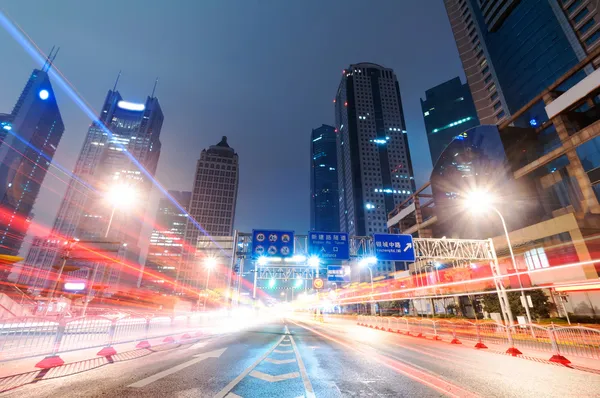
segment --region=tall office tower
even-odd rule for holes
[[[324,124],[320,127],[312,130],[311,139],[311,170],[310,187],[311,191],[310,208],[310,229],[313,231],[320,231],[335,232],[339,231],[339,215],[338,202],[339,198],[338,187],[336,132],[334,127]]]
[[[181,263],[183,250],[183,243],[188,215],[184,212],[168,198],[161,198],[159,203],[150,240],[145,267],[145,274],[142,279],[143,286],[160,293],[170,294],[175,291],[174,285],[177,275],[177,271]],[[188,211],[191,199],[191,192],[179,191],[169,191],[169,195],[178,202],[181,207]]]
[[[150,95],[144,103],[125,102],[116,88],[109,90],[97,121],[90,126],[65,195],[59,209],[50,238],[36,240],[42,247],[33,246],[25,260],[25,268],[38,268],[39,272],[29,272],[34,275],[43,275],[44,270],[48,270],[57,262],[61,246],[65,239],[77,238],[83,241],[100,242],[120,242],[122,247],[117,254],[118,258],[129,265],[108,266],[106,262],[102,263],[98,271],[102,278],[113,289],[125,289],[139,283],[140,269],[135,269],[139,261],[139,250],[138,241],[152,184],[151,179],[157,167],[161,146],[159,138],[163,122],[163,115],[158,99]],[[82,264],[74,276],[90,279],[94,265]],[[48,282],[46,278],[35,277],[37,287],[45,287]],[[19,278],[19,282],[31,285],[31,280]],[[146,170],[149,176],[142,171],[141,166]]]
[[[479,125],[477,114],[470,90],[467,84],[462,84],[460,78],[456,77],[426,91],[426,100],[421,99],[421,107],[423,112],[426,130],[432,161],[434,165],[442,152],[449,143],[457,136],[472,127]]]
[[[335,115],[338,145],[338,175],[340,230],[351,235],[364,236],[387,231],[386,223],[388,214],[414,191],[415,187],[399,87],[394,70],[370,63],[361,63],[352,65],[345,69],[335,99]]]
[[[64,126],[48,73],[51,62],[47,62],[43,69],[34,69],[11,114],[0,114],[0,253],[12,255],[18,254],[28,229],[32,215],[31,211],[36,200],[41,186],[64,131]]]
[[[450,22],[481,124],[497,124],[524,106],[596,48],[600,44],[599,11],[596,0],[444,0]],[[547,119],[541,103],[516,120],[516,124],[524,127],[528,124],[538,125]],[[578,74],[559,89],[565,89],[586,75]]]
[[[184,258],[178,279],[182,287],[203,288],[206,275],[205,269],[197,264],[202,264],[202,260],[195,257],[202,255],[197,252],[198,242],[205,239],[213,240],[217,237],[232,236],[235,213],[239,178],[238,155],[227,143],[227,137],[223,136],[220,142],[202,151],[197,164],[188,220],[185,233],[185,243]],[[215,272],[211,278],[216,285],[219,278],[223,276],[224,272]]]

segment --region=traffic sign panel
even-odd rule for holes
[[[407,234],[402,235],[394,234],[373,234],[374,239],[375,253],[378,260],[385,261],[401,261],[414,262],[415,258],[414,245],[412,236]]]
[[[348,234],[344,233],[321,232],[313,231],[308,233],[309,254],[316,255],[322,259],[349,260],[349,241]]]
[[[329,264],[327,272],[327,276],[328,282],[345,283],[350,281],[350,274],[348,266],[330,265]]]
[[[322,289],[324,285],[324,283],[323,279],[319,278],[315,278],[313,281],[313,288],[318,289]]]
[[[294,248],[294,231],[260,230],[253,230],[253,234],[252,245],[253,249],[252,253],[254,257],[266,256],[269,257],[288,257],[293,256]]]

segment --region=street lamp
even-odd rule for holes
[[[105,234],[105,238],[108,236],[116,210],[120,209],[124,210],[130,208],[134,203],[137,197],[137,193],[134,187],[130,185],[122,183],[114,185],[106,192],[106,199],[112,208],[111,213]]]
[[[524,292],[519,270],[517,267],[512,246],[510,240],[509,233],[507,229],[506,223],[504,218],[498,209],[492,205],[493,201],[493,197],[488,193],[484,191],[475,191],[468,194],[465,204],[468,209],[475,213],[490,210],[494,211],[499,217],[501,221],[505,235],[510,254],[513,267],[517,273],[517,276],[520,288],[522,302],[525,308],[527,317],[529,323],[533,323]],[[507,301],[507,312],[512,319],[512,312],[510,308],[510,304]]]
[[[207,271],[206,285],[205,289],[204,308],[205,312],[206,310],[206,305],[208,294],[208,290],[210,274],[210,271],[216,267],[217,263],[217,262],[216,258],[212,257],[207,257],[204,262],[204,265]]]
[[[359,263],[359,267],[364,268],[365,266],[369,270],[371,286],[371,294],[373,294],[373,278],[372,271],[370,265],[373,265],[377,263],[377,258],[372,256],[368,257],[366,257],[360,260]]]
[[[310,267],[315,268],[316,268],[316,276],[319,277],[319,269],[321,261],[319,257],[315,255],[313,255],[308,258],[307,263]]]

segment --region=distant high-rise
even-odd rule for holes
[[[497,124],[524,106],[547,87],[574,66],[600,44],[600,10],[592,0],[485,0],[444,0],[452,29],[481,124]],[[546,118],[542,105],[529,110],[516,124],[526,125],[532,119],[537,126]],[[573,78],[581,78],[581,74]]]
[[[0,114],[0,254],[18,255],[30,223],[31,212],[48,169],[64,131],[64,126],[46,66],[42,70],[34,69],[11,114]]]
[[[231,236],[233,232],[239,177],[238,154],[227,144],[227,137],[223,136],[220,142],[202,151],[197,164],[188,220],[185,233],[185,244],[187,245],[178,279],[178,283],[185,287],[202,288],[206,272],[198,268],[198,263],[195,259],[197,246],[199,239],[205,236],[213,237],[224,236]],[[219,278],[216,273],[211,278]]]
[[[387,231],[387,215],[401,202],[408,198],[415,188],[399,87],[394,70],[370,63],[360,63],[352,65],[345,69],[335,98],[335,116],[338,141],[337,162],[339,198],[340,230],[351,235],[363,236]]]
[[[114,89],[108,92],[97,122],[90,126],[65,195],[59,209],[50,238],[36,240],[37,244],[32,247],[26,259],[24,269],[38,268],[43,271],[51,268],[57,261],[61,240],[75,238],[85,241],[103,241],[122,242],[123,249],[118,257],[130,263],[130,267],[112,267],[105,273],[102,264],[99,273],[106,276],[105,281],[114,289],[125,289],[139,283],[140,273],[131,265],[139,263],[139,250],[138,241],[152,184],[151,178],[142,171],[142,166],[152,177],[156,171],[161,147],[159,138],[163,122],[163,114],[157,98],[148,96],[144,104],[124,101],[119,92]],[[77,277],[90,279],[92,266],[85,265],[76,273]],[[23,274],[19,282],[31,285],[31,280]],[[113,192],[117,202],[109,203],[108,197]],[[48,284],[43,277],[39,283]],[[40,274],[34,271],[30,275]]]
[[[145,271],[149,271],[142,278],[144,287],[163,293],[171,293],[175,290],[174,285],[182,258],[184,237],[187,220],[187,214],[183,212],[168,198],[161,198],[158,206],[145,265]],[[177,203],[188,212],[192,193],[183,191],[169,191],[169,195],[178,202]]]
[[[434,165],[445,147],[451,142],[453,138],[472,127],[479,125],[477,114],[470,90],[468,84],[461,84],[460,78],[456,77],[426,91],[426,100],[421,99],[421,107],[423,112],[426,130],[432,161]]]
[[[321,127],[312,130],[311,139],[311,168],[310,229],[313,231],[320,231],[335,232],[339,231],[339,214],[338,203],[339,197],[338,186],[336,134],[335,127],[327,125],[322,125]]]

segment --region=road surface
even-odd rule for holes
[[[305,318],[276,319],[245,330],[213,337],[126,361],[112,363],[95,369],[63,377],[31,383],[4,393],[5,397],[217,397],[221,398],[252,397],[441,397],[588,397],[597,396],[600,389],[600,375],[548,364],[473,349],[468,347],[398,335],[355,326],[313,322]]]

